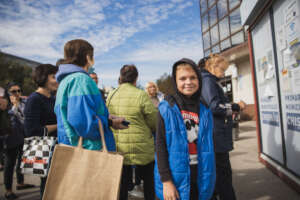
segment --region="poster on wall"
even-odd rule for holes
[[[278,86],[277,79],[275,64],[274,59],[274,50],[272,40],[272,34],[270,20],[270,16],[266,14],[253,30],[252,35],[255,63],[257,93],[259,109],[262,147],[262,152],[266,155],[280,163],[283,163],[282,141],[281,124],[279,108]],[[283,49],[285,45],[283,41],[281,49]]]
[[[276,38],[278,61],[278,71],[280,84],[279,85],[281,93],[282,111],[282,121],[284,132],[284,136],[285,140],[287,168],[300,176],[300,167],[298,158],[300,158],[300,81],[300,6],[300,0],[287,0],[285,1],[277,1],[274,6],[274,30],[276,34]]]

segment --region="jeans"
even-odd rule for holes
[[[14,148],[5,149],[4,151],[5,155],[4,178],[4,183],[6,190],[12,190],[13,176],[14,168],[17,160],[16,172],[17,178],[17,183],[19,184],[23,184],[24,182],[24,177],[21,173],[20,167],[22,154],[23,145],[20,145]]]

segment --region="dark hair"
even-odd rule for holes
[[[5,94],[6,93],[5,95],[8,97],[10,96],[9,91],[11,87],[15,86],[19,86],[22,92],[22,89],[21,84],[20,84],[16,82],[12,82],[14,81],[7,83],[5,90]]]
[[[125,65],[121,68],[120,73],[120,80],[119,82],[120,84],[125,83],[134,83],[136,80],[138,76],[138,71],[135,65]]]
[[[33,72],[32,77],[34,81],[37,85],[39,87],[44,87],[48,79],[48,75],[52,74],[56,74],[57,70],[58,72],[58,67],[50,64],[42,64],[38,66],[37,66]]]
[[[78,66],[83,67],[87,64],[87,55],[90,56],[91,59],[93,59],[93,52],[94,50],[92,45],[88,42],[82,39],[77,39],[69,41],[64,45],[64,58],[60,64],[73,64]]]
[[[210,58],[208,57],[203,57],[203,58],[199,60],[198,65],[198,69],[200,70],[205,68],[205,65],[206,61]]]
[[[56,63],[56,65],[58,68],[60,64],[63,64],[64,60],[65,59],[58,59]]]
[[[12,87],[15,86],[19,86],[21,89],[21,85],[19,83],[15,82],[12,81],[12,82],[7,83],[6,88],[6,90],[8,90]]]

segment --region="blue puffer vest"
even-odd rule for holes
[[[174,185],[175,185],[180,196],[180,200],[189,200],[190,196],[190,175],[189,156],[187,134],[185,125],[180,111],[177,105],[172,106],[165,100],[160,103],[159,108],[160,113],[164,120],[166,136],[166,142],[168,154],[169,165]],[[199,120],[199,132],[197,144],[198,158],[198,175],[197,179],[198,183],[199,200],[209,200],[213,194],[216,176],[213,139],[212,130],[213,132],[213,118],[210,110],[200,103]],[[154,171],[155,185],[155,191],[158,198],[163,200],[163,186],[160,177],[157,165],[157,158],[155,158],[155,167]]]

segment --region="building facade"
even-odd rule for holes
[[[254,104],[253,91],[249,53],[247,42],[247,34],[242,24],[241,19],[240,10],[241,0],[199,0],[202,36],[203,40],[203,52],[204,56],[208,56],[212,53],[221,53],[231,63],[225,74],[226,76],[221,83],[230,100],[234,102],[244,101],[247,105],[244,112],[250,119],[254,119],[255,115],[253,111]]]

